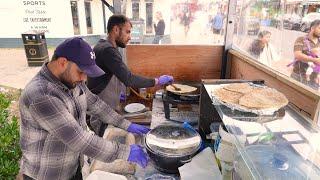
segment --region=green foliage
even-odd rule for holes
[[[8,108],[10,104],[10,100],[3,94],[0,93],[0,179],[15,179],[15,178],[18,173],[19,169],[19,161],[21,157],[21,152],[19,144],[19,127],[18,120],[14,115],[10,121],[9,118]]]

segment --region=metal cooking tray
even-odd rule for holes
[[[264,122],[272,121],[278,119],[280,119],[284,117],[285,113],[284,107],[279,108],[259,109],[251,109],[238,105],[237,105],[226,103],[220,100],[211,94],[213,103],[215,105],[222,105],[220,107],[224,114],[235,119],[243,121]],[[224,85],[234,83],[249,83],[254,86],[264,86],[263,80],[247,81],[249,80],[233,80],[235,81],[229,80],[221,80],[214,83],[215,84],[216,84],[218,89]]]

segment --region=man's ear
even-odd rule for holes
[[[65,68],[67,66],[68,62],[68,60],[64,57],[59,57],[57,60],[59,66],[63,68]]]
[[[113,27],[114,29],[115,34],[118,34],[120,30],[119,25],[118,27],[117,25]]]

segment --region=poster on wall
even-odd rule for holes
[[[22,8],[23,13],[21,21],[22,21],[23,25],[27,31],[32,30],[34,30],[44,32],[47,34],[51,34],[51,28],[53,19],[51,15],[52,8],[49,8],[51,3],[55,1],[45,0],[36,1],[30,0],[22,0],[24,1],[20,1]]]

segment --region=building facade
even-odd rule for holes
[[[0,18],[3,25],[0,27],[0,47],[21,47],[22,45],[21,34],[30,30],[43,31],[46,37],[48,46],[55,45],[65,38],[76,36],[82,36],[90,42],[96,41],[102,35],[106,35],[106,22],[109,16],[112,14],[107,8],[103,7],[101,0],[41,0],[37,1],[31,0],[14,0],[10,1],[0,1]]]

